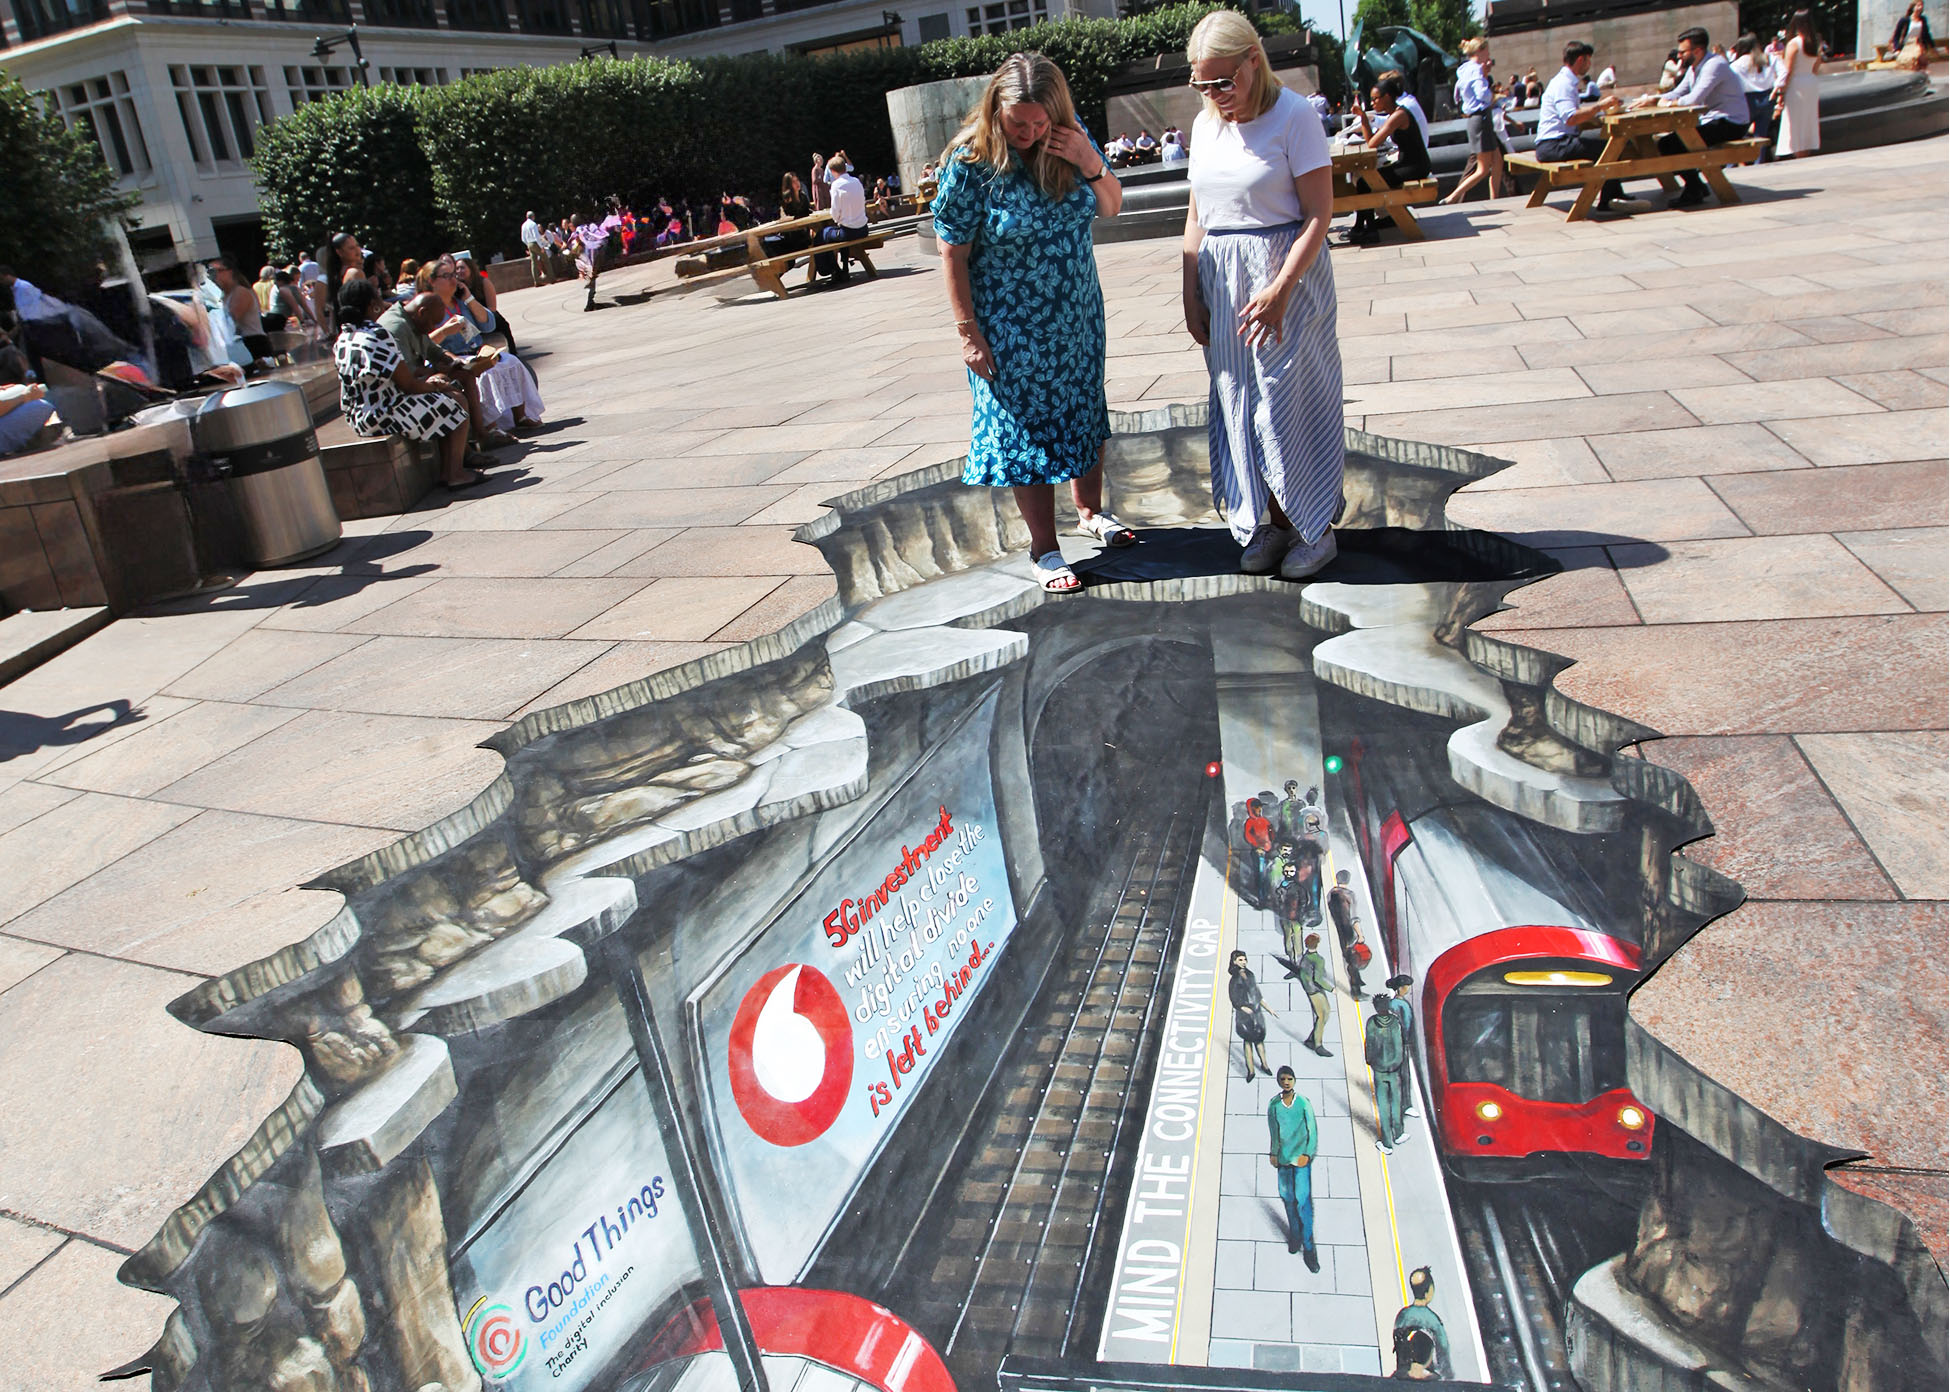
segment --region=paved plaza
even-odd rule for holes
[[[738,281],[676,295],[665,263],[604,276],[602,312],[583,315],[574,285],[505,297],[556,423],[478,494],[432,496],[413,514],[350,524],[340,548],[308,565],[124,619],[0,691],[0,1383],[73,1392],[149,1346],[171,1302],[117,1285],[115,1270],[294,1089],[301,1061],[286,1045],[199,1035],[164,1010],[192,986],[307,935],[336,912],[338,895],[296,886],[461,807],[500,772],[484,741],[526,712],[609,688],[778,628],[836,592],[820,554],[790,537],[830,496],[958,454],[968,439],[968,394],[936,264],[907,240],[888,247],[878,280],[779,303]],[[1334,251],[1350,426],[1481,450],[1515,466],[1456,495],[1449,517],[1545,548],[1566,565],[1481,626],[1569,659],[1559,689],[1660,732],[1638,751],[1690,778],[1719,832],[1688,853],[1742,882],[1750,899],[1679,952],[1634,998],[1633,1013],[1666,1044],[1795,1130],[1867,1157],[1837,1177],[1906,1211],[1945,1260],[1945,764],[1947,143],[1936,140],[1738,172],[1744,205],[1575,224],[1513,200],[1426,212],[1427,243]],[[1172,238],[1103,247],[1113,407],[1204,399],[1207,376],[1180,319],[1178,244]]]

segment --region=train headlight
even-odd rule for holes
[[[1493,1122],[1499,1119],[1503,1112],[1500,1104],[1492,1100],[1485,1100],[1478,1103],[1475,1109],[1477,1115],[1485,1122]]]
[[[1619,1124],[1627,1129],[1636,1131],[1644,1126],[1647,1120],[1646,1113],[1636,1106],[1628,1105],[1620,1108],[1617,1117]]]

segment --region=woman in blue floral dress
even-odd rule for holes
[[[1053,484],[1070,480],[1081,532],[1111,546],[1131,545],[1137,535],[1102,509],[1102,453],[1110,434],[1104,384],[1105,319],[1092,242],[1092,219],[1118,213],[1123,193],[1097,147],[1080,127],[1062,70],[1044,55],[1018,53],[1005,62],[947,151],[932,212],[974,402],[971,440],[963,476],[968,485],[1012,488],[1031,537],[1032,560],[1043,589],[1063,593],[1081,587],[1057,548]]]

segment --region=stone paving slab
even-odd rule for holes
[[[788,623],[834,593],[832,582],[780,535],[850,488],[959,454],[968,437],[965,380],[934,265],[896,242],[877,281],[787,301],[675,293],[663,265],[606,275],[605,298],[657,288],[653,299],[585,317],[574,286],[505,296],[540,379],[551,427],[515,451],[481,494],[432,496],[408,515],[352,523],[340,548],[301,567],[116,623],[0,690],[0,1335],[9,1386],[74,1392],[151,1342],[167,1304],[114,1284],[114,1267],[290,1090],[298,1065],[283,1046],[200,1036],[162,1013],[171,996],[315,929],[338,900],[293,884],[467,800],[499,770],[480,742],[518,714],[620,684]],[[1451,516],[1555,549],[1569,570],[1518,592],[1486,628],[1576,658],[1562,689],[1675,736],[1644,751],[1693,775],[1720,835],[1695,852],[1746,877],[1750,904],[1708,928],[1641,991],[1632,1009],[1658,1037],[1798,1130],[1872,1156],[1856,1184],[1909,1208],[1944,1257],[1944,696],[1947,164],[1943,139],[1741,171],[1742,205],[1573,224],[1509,200],[1426,212],[1427,242],[1333,251],[1352,426],[1481,448],[1516,466],[1457,495]],[[1103,247],[1113,407],[1203,398],[1203,359],[1179,323],[1176,239]],[[1885,1007],[1902,1019],[1903,1050],[1863,1031]],[[1906,989],[1869,1010],[1837,1008],[1863,985]]]

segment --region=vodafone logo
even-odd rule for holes
[[[841,1113],[853,1076],[853,1038],[847,1010],[832,983],[813,966],[794,963],[775,968],[755,983],[742,1000],[730,1031],[728,1062],[732,1094],[743,1117],[757,1135],[777,1146],[798,1146],[821,1136]]]

